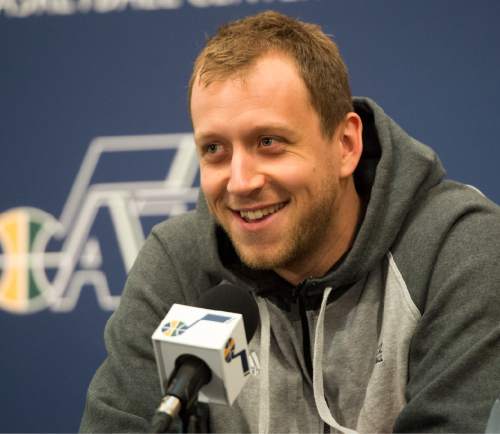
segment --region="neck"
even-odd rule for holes
[[[325,275],[351,247],[354,241],[359,220],[361,216],[362,208],[362,202],[355,188],[352,177],[348,182],[345,190],[338,200],[339,206],[335,225],[325,237],[313,254],[298,260],[293,264],[274,270],[283,278],[294,285],[298,285],[308,278],[321,277]]]

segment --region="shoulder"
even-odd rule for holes
[[[196,242],[198,233],[197,233],[195,212],[190,212],[169,218],[154,226],[143,245],[130,272],[133,278],[138,273],[140,274],[149,273],[154,270],[157,273],[174,268],[175,257],[182,258],[188,252],[192,251],[192,247]]]
[[[500,250],[500,207],[488,199],[473,187],[451,181],[443,181],[431,189],[416,202],[408,214],[398,237],[391,250],[395,261],[407,285],[413,300],[421,312],[424,308],[429,290],[433,289],[431,284],[447,273],[464,273],[465,267],[473,260],[486,266],[499,258]]]
[[[420,229],[427,233],[443,231],[465,217],[486,218],[498,217],[500,214],[500,207],[484,196],[479,190],[474,187],[449,180],[445,180],[428,190],[425,195],[421,196],[411,209],[405,225],[406,230],[412,229],[416,224],[420,224]]]
[[[207,275],[217,257],[217,244],[214,234],[214,225],[209,216],[201,216],[195,211],[191,211],[184,214],[172,217],[154,226],[142,247],[129,274],[123,296],[125,300],[130,296],[141,297],[148,293],[154,293],[168,304],[175,302],[190,303],[198,297],[199,290],[210,286]]]
[[[194,241],[199,231],[198,218],[196,211],[190,211],[183,214],[171,217],[154,226],[152,230],[152,235],[156,237],[162,244],[167,243],[180,242],[184,243]]]
[[[204,212],[195,211],[191,211],[184,214],[172,217],[160,223],[153,228],[149,237],[155,242],[178,268],[187,268],[191,269],[196,265],[205,270],[211,269],[215,266],[219,267],[218,246],[216,224],[212,216]]]
[[[421,315],[412,337],[409,353],[409,374],[406,388],[407,404],[395,425],[395,430],[404,431],[417,425],[422,432],[439,426],[442,431],[451,432],[460,431],[477,432],[483,429],[490,408],[498,392],[498,344],[500,339],[498,294],[500,283],[500,208],[473,188],[447,180],[433,188],[414,206],[394,247],[393,255],[410,294]],[[436,411],[428,405],[439,400],[441,420],[430,418],[428,411]]]

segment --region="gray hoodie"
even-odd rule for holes
[[[104,332],[108,356],[91,383],[80,431],[103,432],[146,432],[161,396],[151,341],[152,333],[173,303],[195,304],[201,293],[225,279],[251,289],[258,302],[261,324],[249,347],[260,358],[260,375],[251,378],[232,407],[210,405],[210,425],[212,432],[324,432],[326,426],[333,432],[484,432],[489,412],[500,390],[500,209],[473,188],[444,179],[444,171],[434,151],[410,137],[371,100],[358,98],[354,104],[363,121],[364,154],[355,175],[356,186],[367,207],[352,247],[323,278],[306,280],[295,288],[274,273],[250,270],[240,263],[228,239],[211,218],[202,199],[197,210],[168,220],[153,228],[128,277],[119,308],[110,319]]]

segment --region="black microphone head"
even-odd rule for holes
[[[223,282],[203,293],[198,301],[197,306],[206,309],[219,310],[234,313],[242,314],[247,341],[250,342],[259,324],[259,313],[257,304],[250,292],[228,282]]]

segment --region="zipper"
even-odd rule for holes
[[[307,370],[312,382],[313,376],[311,348],[309,325],[307,317],[303,292],[299,290],[297,299],[298,303],[299,313],[301,321],[302,335],[302,342],[304,359]]]

